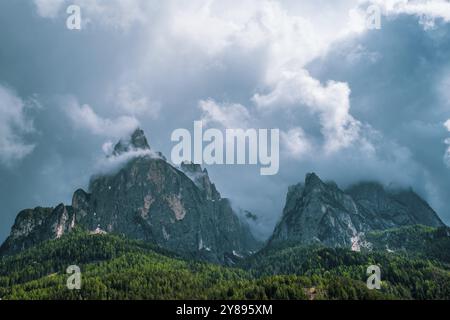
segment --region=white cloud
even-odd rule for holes
[[[267,55],[266,73],[267,81],[276,80],[280,72],[289,67],[302,67],[324,52],[331,42],[338,37],[348,33],[347,17],[335,16],[329,19],[329,25],[340,25],[336,28],[326,28],[321,25],[321,14],[316,12],[314,16],[297,14],[290,12],[284,8],[282,3],[273,1],[253,1],[249,0],[237,2],[230,6],[218,1],[194,1],[185,6],[174,8],[169,21],[171,34],[177,42],[186,44],[186,48],[196,49],[200,52],[212,56],[218,56],[229,50],[241,49],[246,50],[259,48],[265,50]],[[304,2],[299,2],[301,8]]]
[[[36,6],[38,14],[42,17],[47,18],[55,18],[60,12],[63,5],[66,1],[67,0],[34,0],[34,2]]]
[[[320,14],[316,11],[315,15],[304,14],[301,10],[296,13],[288,10],[282,3],[271,1],[243,1],[235,6],[225,6],[216,1],[194,1],[194,4],[174,12],[171,31],[180,41],[187,42],[196,47],[202,52],[218,57],[223,53],[237,49],[261,49],[266,55],[262,83],[268,93],[256,93],[252,99],[258,107],[254,115],[258,118],[258,112],[283,110],[304,105],[311,111],[318,114],[325,139],[325,150],[332,152],[348,146],[358,139],[360,124],[350,113],[350,89],[346,83],[330,81],[324,86],[304,69],[306,65],[326,52],[331,43],[360,30],[348,21],[348,9],[335,15],[327,12],[328,27],[322,27]],[[203,102],[203,111],[209,106],[208,117],[224,122],[229,126],[231,122],[238,122],[240,111],[249,118],[248,111],[240,105],[219,106],[212,101],[208,103]],[[300,1],[300,9],[307,6]]]
[[[122,111],[128,114],[135,116],[148,116],[151,118],[155,119],[158,117],[161,107],[160,103],[151,101],[148,97],[144,95],[136,84],[131,84],[120,87],[117,94],[116,101],[117,107]]]
[[[283,108],[299,108],[306,105],[308,111],[318,114],[321,127],[321,131],[325,139],[325,150],[329,152],[337,151],[350,145],[359,138],[361,123],[352,117],[350,113],[350,89],[346,83],[330,81],[324,86],[316,79],[312,78],[306,70],[301,70],[297,72],[285,72],[282,79],[280,80],[271,92],[265,95],[256,94],[253,99],[256,104],[261,110],[274,112]]]
[[[224,19],[220,15],[216,16],[212,11],[212,1],[201,2],[193,1],[185,6],[180,10],[175,9],[171,19],[171,31],[174,35],[179,37],[183,40],[188,41],[198,46],[205,52],[212,55],[220,53],[233,42],[233,36],[240,31],[240,25],[233,21]]]
[[[448,120],[444,123],[444,125],[450,133],[450,119]]]
[[[121,116],[114,119],[103,118],[96,114],[94,110],[88,105],[80,105],[75,101],[70,101],[66,107],[66,111],[74,126],[80,129],[88,130],[92,134],[102,136],[119,138],[127,135],[139,126],[139,122],[135,117],[129,116]]]
[[[106,153],[106,156],[107,157],[102,157],[97,160],[94,166],[94,171],[98,174],[109,174],[113,173],[122,168],[128,162],[132,159],[140,157],[150,157],[153,159],[162,159],[161,155],[156,152],[152,150],[144,150],[141,149],[137,150],[131,150],[127,152],[115,156],[110,153]],[[105,147],[106,143],[102,150],[106,152]],[[113,147],[112,145],[106,147],[106,148]]]
[[[313,150],[313,146],[311,142],[306,135],[302,128],[298,127],[285,132],[281,132],[281,141],[283,148],[287,153],[288,156],[297,159],[302,159],[309,156]]]
[[[250,114],[248,110],[243,105],[237,104],[217,104],[214,100],[211,99],[207,100],[203,100],[199,102],[199,108],[203,111],[202,120],[205,125],[213,123],[219,124],[226,128],[232,129],[235,128],[247,128],[250,120]]]
[[[350,145],[360,139],[362,124],[352,116],[350,105],[350,89],[347,83],[331,81],[321,83],[306,71],[306,64],[325,54],[333,43],[365,30],[365,14],[364,5],[372,3],[380,6],[385,15],[411,14],[447,18],[447,5],[446,1],[366,0],[349,0],[329,5],[325,2],[319,7],[309,1],[296,1],[242,0],[231,5],[218,0],[193,0],[181,5],[175,1],[168,1],[158,7],[158,11],[165,17],[160,21],[149,21],[156,5],[154,1],[134,0],[73,0],[72,2],[81,6],[84,15],[93,23],[99,23],[110,26],[125,28],[137,22],[150,30],[160,30],[161,38],[149,39],[147,50],[158,57],[164,56],[164,50],[177,51],[176,55],[170,54],[168,59],[184,57],[189,61],[199,59],[205,64],[204,53],[219,66],[223,55],[248,50],[254,50],[263,56],[261,83],[256,84],[253,100],[258,107],[250,116],[249,111],[240,104],[219,104],[211,100],[203,100],[200,104],[205,121],[220,123],[226,126],[246,126],[256,118],[262,118],[264,111],[286,110],[303,107],[317,115],[324,140],[324,149],[329,152],[337,151]],[[116,98],[117,106],[125,113],[134,117],[145,115],[157,118],[160,106],[141,93],[138,85],[121,87]],[[369,58],[374,60],[378,57],[359,47],[349,59],[359,59],[361,55],[372,54]],[[35,0],[36,4],[50,12],[50,0]]]
[[[105,155],[111,155],[113,153],[114,149],[114,143],[111,141],[106,141],[102,146],[102,151],[103,151]]]
[[[22,159],[23,158],[32,152],[35,146],[32,144],[28,144],[23,140],[23,135],[34,131],[33,123],[25,116],[26,103],[11,90],[5,87],[0,85],[0,162],[6,165],[10,165],[13,161]]]
[[[300,1],[294,6],[296,10],[288,10],[289,5],[284,2],[245,0],[229,5],[220,1],[208,0],[194,0],[181,6],[176,2],[169,1],[167,5],[167,22],[169,37],[165,39],[167,47],[174,48],[170,41],[194,54],[206,54],[217,61],[223,53],[237,50],[262,50],[266,56],[261,87],[266,87],[269,94],[256,94],[254,99],[259,105],[268,104],[268,100],[282,101],[295,99],[295,104],[304,103],[319,114],[323,133],[326,139],[326,149],[332,151],[351,144],[358,134],[359,123],[350,114],[349,97],[349,89],[346,84],[333,82],[323,86],[304,70],[305,65],[326,52],[332,42],[359,30],[348,20],[348,10],[356,5],[356,1],[346,1],[335,10],[323,10],[319,12],[306,1]],[[110,25],[107,21],[114,18],[119,26],[126,26],[136,22],[146,22],[145,18],[151,5],[144,6],[151,1],[129,0],[115,0],[111,1],[99,0],[74,0],[88,17],[92,16]],[[249,113],[244,106],[237,104],[223,104],[219,105],[211,99],[200,103],[205,121],[217,121],[227,127],[234,126],[245,127],[248,123]],[[126,87],[119,91],[118,102],[129,114],[140,115],[145,110],[149,110],[155,118],[154,107],[148,108],[149,102],[147,98]],[[158,28],[149,24],[148,27]],[[296,92],[290,93],[293,88]]]

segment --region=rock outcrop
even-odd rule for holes
[[[415,193],[411,190],[388,191],[381,185],[377,183],[361,183],[353,186],[344,192],[334,182],[324,183],[316,174],[312,173],[306,176],[305,183],[290,187],[281,221],[277,225],[272,236],[269,241],[269,245],[287,241],[306,245],[316,243],[333,247],[347,247],[358,251],[367,244],[364,236],[367,231],[380,230],[410,225],[423,225],[435,227],[440,227],[444,225],[432,208]]]

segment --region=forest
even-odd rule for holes
[[[315,246],[304,247],[286,243],[281,247],[266,249],[231,266],[222,266],[186,258],[169,252],[152,245],[113,235],[95,235],[79,230],[60,239],[46,242],[16,255],[2,257],[0,261],[0,298],[4,300],[15,299],[78,299],[82,300],[153,299],[228,299],[232,300],[299,299],[303,300],[338,299],[370,299],[450,299],[450,269],[448,263],[448,236],[441,230],[419,227],[409,227],[390,231],[389,240],[416,237],[416,243],[426,243],[426,239],[432,238],[436,247],[429,245],[413,253],[406,248],[395,253],[379,249],[366,252],[353,252],[346,249]],[[382,290],[369,290],[366,285],[366,270],[368,265],[379,265],[382,271]],[[66,285],[67,278],[66,269],[70,265],[79,265],[82,272],[82,290],[69,290]],[[386,240],[386,234],[372,234],[372,241],[377,245],[376,239]],[[447,252],[437,254],[446,246]]]

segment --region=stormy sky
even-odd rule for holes
[[[74,190],[80,187],[87,188],[90,176],[100,170],[105,148],[138,126],[144,129],[152,147],[169,156],[174,144],[170,141],[171,133],[178,128],[193,130],[193,121],[202,120],[211,128],[280,128],[280,172],[274,176],[261,176],[257,166],[211,166],[207,168],[222,195],[230,198],[236,206],[250,210],[260,216],[257,229],[261,235],[268,235],[281,213],[288,185],[303,181],[306,172],[316,171],[324,180],[335,180],[342,188],[361,180],[376,180],[388,185],[411,187],[428,201],[446,223],[450,223],[450,10],[450,1],[362,0],[277,1],[261,0],[222,1],[216,0],[169,1],[137,0],[3,0],[0,6],[0,242],[7,236],[17,213],[22,209],[40,206],[54,206],[62,202],[69,204]],[[81,6],[82,30],[66,29],[67,7],[72,4]],[[381,11],[381,29],[367,28],[367,8],[374,5]]]

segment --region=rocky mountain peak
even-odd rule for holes
[[[318,176],[316,173],[313,172],[311,173],[306,174],[305,181],[305,185],[306,187],[313,186],[322,185],[323,183],[323,182]]]
[[[329,192],[338,190],[337,185],[333,182],[325,182],[321,180],[319,176],[315,173],[308,173],[305,177],[304,187],[303,191],[307,194],[319,194],[323,192]]]
[[[131,135],[130,137],[122,139],[115,145],[113,153],[116,156],[130,151],[137,150],[150,150],[150,147],[146,137],[143,130],[138,127]]]
[[[344,191],[333,182],[324,183],[315,173],[306,174],[305,185],[299,184],[290,188],[281,220],[275,229],[269,243],[274,243],[282,241],[293,241],[301,244],[320,243],[329,246],[340,246],[358,250],[364,245],[364,234],[370,231],[386,229],[418,224],[435,227],[439,227],[444,225],[432,208],[419,196],[411,190],[402,190],[390,191],[377,182],[365,182],[357,184]]]

